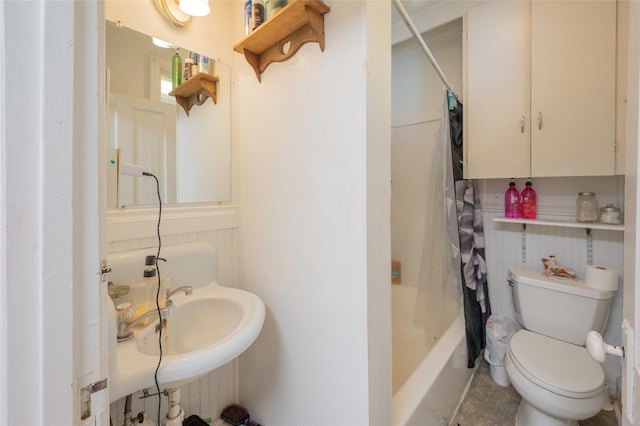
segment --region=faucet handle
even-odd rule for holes
[[[126,302],[127,303],[122,303],[116,306],[116,323],[117,325],[130,323],[132,321],[134,313],[134,307],[132,303]]]
[[[135,310],[134,304],[127,302],[120,304],[116,306],[116,315],[117,337],[117,341],[119,342],[128,340],[133,337],[133,331],[128,329],[129,325],[132,321]]]

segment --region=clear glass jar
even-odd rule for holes
[[[622,224],[622,216],[621,209],[616,207],[611,204],[608,204],[600,209],[600,222],[607,224]]]
[[[598,207],[596,198],[595,193],[591,192],[580,192],[576,202],[576,218],[577,222],[588,223],[593,223],[598,221]]]

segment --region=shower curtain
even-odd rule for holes
[[[424,329],[427,347],[430,349],[459,314],[460,304],[464,310],[468,359],[468,367],[472,368],[485,344],[485,323],[490,314],[490,307],[487,284],[486,264],[484,258],[484,241],[479,194],[475,182],[462,179],[462,105],[458,102],[451,111],[445,95],[440,130],[440,140],[435,143],[426,190],[426,199],[429,213],[426,218],[419,282],[417,288],[416,305],[414,323]]]
[[[460,313],[462,296],[460,270],[455,261],[456,256],[459,260],[459,250],[456,244],[452,244],[452,234],[448,224],[451,219],[456,220],[456,214],[452,173],[446,173],[447,168],[451,169],[451,157],[449,153],[448,143],[442,136],[448,133],[447,109],[445,108],[441,117],[439,131],[433,135],[437,138],[432,142],[431,163],[425,165],[428,171],[427,180],[424,185],[426,206],[425,225],[422,246],[422,257],[420,263],[420,273],[416,296],[416,307],[414,311],[414,323],[424,330],[426,348],[430,350],[449,327]],[[445,195],[448,191],[452,194],[448,200]],[[457,227],[454,232],[457,240]]]
[[[491,313],[487,281],[487,270],[485,258],[485,244],[482,219],[482,214],[477,183],[471,180],[463,180],[463,164],[462,160],[463,140],[462,130],[463,108],[462,103],[456,102],[452,110],[447,109],[448,113],[448,126],[443,135],[450,150],[447,156],[451,161],[451,167],[446,169],[454,184],[455,188],[452,195],[450,188],[447,193],[447,197],[455,196],[455,220],[453,215],[449,215],[449,227],[453,245],[459,249],[455,262],[459,266],[461,281],[460,286],[462,290],[468,355],[468,367],[473,368],[481,350],[485,347],[485,324]]]

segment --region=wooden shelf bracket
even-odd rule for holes
[[[183,107],[188,117],[190,109],[195,105],[201,105],[209,98],[213,99],[214,104],[217,104],[217,87],[218,77],[212,76],[208,74],[198,73],[181,85],[169,93],[169,95],[174,96],[178,104]]]

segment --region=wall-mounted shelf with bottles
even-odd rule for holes
[[[202,105],[210,96],[215,105],[217,102],[217,84],[219,78],[206,73],[196,73],[196,74],[170,92],[169,95],[175,97],[178,104],[182,106],[188,116],[189,112],[193,105]]]
[[[261,75],[270,63],[285,61],[294,55],[302,45],[308,42],[317,42],[323,52],[325,47],[324,28],[324,15],[330,11],[329,6],[318,0],[293,0],[274,16],[270,18],[258,27],[250,34],[234,45],[233,49],[237,52],[242,54],[255,71],[257,78],[261,82]]]

